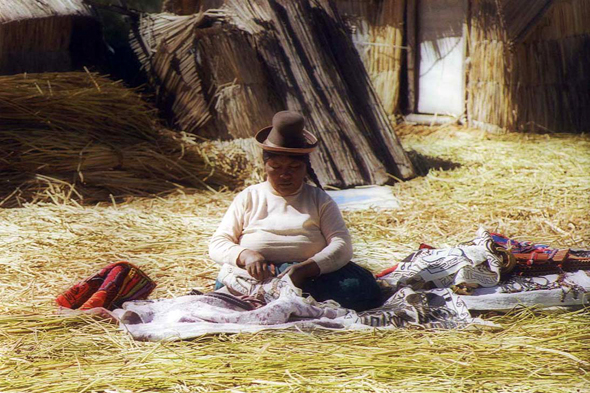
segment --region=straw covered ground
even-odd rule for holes
[[[507,315],[483,316],[502,325],[501,330],[438,331],[408,330],[353,332],[288,332],[211,336],[184,342],[160,343],[136,342],[112,325],[85,317],[57,317],[52,299],[61,291],[110,262],[126,258],[140,265],[159,285],[152,297],[171,297],[185,294],[192,288],[211,290],[216,267],[207,257],[207,242],[234,194],[203,191],[149,199],[133,199],[124,204],[106,204],[81,207],[74,202],[59,204],[38,203],[0,212],[0,392],[100,391],[104,392],[299,391],[524,392],[588,392],[590,384],[590,310],[555,314],[520,310]],[[439,247],[471,239],[479,225],[521,239],[540,241],[556,246],[590,248],[590,138],[586,135],[536,135],[524,134],[490,135],[475,130],[452,127],[434,128],[398,127],[402,142],[422,168],[441,166],[422,177],[391,187],[402,206],[397,210],[344,213],[355,242],[355,260],[375,271],[388,267],[424,242]]]

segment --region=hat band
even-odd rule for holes
[[[275,144],[267,139],[263,142],[264,145],[277,148],[284,148],[286,147]]]

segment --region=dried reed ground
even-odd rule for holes
[[[184,295],[190,288],[211,289],[216,267],[207,259],[207,242],[234,194],[203,192],[194,194],[179,194],[162,199],[132,200],[125,204],[89,207],[43,204],[0,210],[0,346],[0,392],[126,391],[273,391],[552,392],[588,392],[590,363],[590,313],[535,314],[528,310],[501,317],[489,317],[505,327],[500,331],[430,331],[408,330],[306,334],[289,332],[212,336],[191,341],[167,343],[137,343],[114,326],[86,318],[63,318],[54,315],[53,298],[62,290],[110,262],[125,258],[137,263],[160,283],[152,298]],[[470,239],[479,225],[510,235],[560,246],[590,248],[590,137],[582,135],[487,135],[478,131],[451,127],[398,129],[405,147],[423,155],[449,160],[462,165],[450,171],[432,170],[427,176],[393,186],[402,208],[383,212],[369,211],[344,214],[355,240],[355,260],[377,272],[425,242],[441,247]]]

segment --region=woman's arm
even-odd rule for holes
[[[239,240],[242,234],[245,208],[244,203],[244,196],[241,192],[234,200],[225,214],[220,224],[209,242],[209,255],[215,262],[221,265],[226,263],[237,266],[238,257],[246,248],[239,246]]]
[[[314,278],[320,275],[320,268],[316,262],[311,259],[309,259],[303,262],[295,264],[291,266],[278,277],[280,278],[285,275],[289,275],[292,282],[297,287],[301,288],[301,286],[307,279]]]
[[[325,193],[325,199],[320,208],[320,229],[326,240],[327,246],[311,258],[318,266],[320,270],[320,274],[326,274],[338,270],[351,260],[353,253],[352,243],[351,238],[339,208],[335,202]]]

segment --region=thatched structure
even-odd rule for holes
[[[372,80],[387,110],[405,113],[450,114],[473,125],[492,130],[496,129],[565,132],[581,132],[590,130],[590,115],[587,110],[590,105],[590,77],[584,71],[590,63],[590,0],[421,0],[336,0],[337,8],[351,26],[351,33]],[[434,67],[442,74],[447,73],[457,83],[451,96],[440,95],[437,90],[449,90],[443,82],[439,87],[433,79],[421,80]],[[438,109],[422,109],[419,100],[430,94],[442,104],[450,99],[459,102],[458,109],[448,113],[444,104]],[[450,48],[457,45],[455,54],[462,59],[450,60]],[[405,27],[402,41],[396,30],[403,22]],[[386,31],[397,32],[388,38]],[[402,72],[397,71],[402,58]],[[438,57],[424,62],[425,57]]]
[[[590,115],[587,110],[590,105],[590,76],[584,71],[590,63],[590,0],[511,0],[469,0],[463,10],[465,14],[454,19],[463,25],[463,31],[454,32],[463,41],[457,41],[463,48],[465,66],[457,70],[464,86],[457,94],[462,94],[463,110],[453,114],[458,117],[464,116],[470,124],[492,130],[501,129],[529,131],[582,132],[590,129]],[[408,48],[407,70],[408,90],[408,112],[419,112],[418,76],[425,72],[421,59],[420,24],[418,15],[431,3],[408,0],[406,15],[407,22],[406,41]],[[436,46],[447,33],[444,25],[429,30],[438,32],[438,36],[429,38]],[[460,0],[446,0],[445,6],[459,4]],[[446,57],[440,56],[440,63],[444,62]]]
[[[89,8],[80,0],[13,1],[9,0],[0,0],[0,74],[13,74],[23,72],[67,71],[77,68],[83,63],[88,64],[87,59],[97,59],[101,40],[98,22],[93,17]]]
[[[402,44],[404,28],[404,12],[406,0],[335,0],[334,4],[345,23],[355,46],[366,68],[375,89],[387,113],[392,114],[398,109],[400,72],[405,49]],[[202,11],[222,8],[224,0],[166,0],[163,6],[163,11],[180,15],[189,15]]]
[[[472,22],[469,48],[471,64],[469,73],[467,111],[470,123],[490,128],[503,128],[513,130],[546,130],[554,132],[580,132],[590,130],[590,76],[586,70],[590,64],[590,0],[527,1],[499,2],[491,0],[472,1]]]
[[[336,0],[335,3],[339,12],[347,23],[354,43],[368,72],[374,87],[387,113],[392,115],[398,108],[400,85],[400,74],[404,52],[403,41],[405,0],[385,0],[381,1],[367,0]]]
[[[318,154],[312,155],[312,161],[323,183],[342,187],[365,184],[382,184],[390,179],[388,173],[405,180],[415,175],[412,164],[400,145],[353,44],[343,30],[343,23],[332,3],[327,1],[313,2],[307,0],[289,1],[228,1],[220,9],[190,16],[150,15],[142,17],[132,44],[157,87],[160,106],[173,114],[178,126],[186,131],[209,137],[234,138],[250,137],[261,128],[269,124],[273,113],[286,108],[299,111],[307,118],[307,128],[322,140]]]

